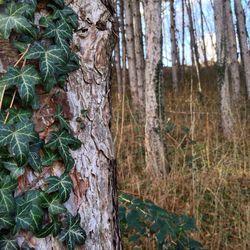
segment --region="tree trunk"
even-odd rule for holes
[[[120,100],[122,93],[122,73],[121,68],[120,43],[120,32],[119,27],[120,29],[120,23],[119,16],[116,15],[115,27],[115,31],[117,40],[115,48],[115,59],[116,75],[118,95],[118,99]],[[116,12],[117,14],[120,8],[120,1],[118,0],[116,3]]]
[[[170,24],[171,42],[171,49],[172,67],[172,79],[174,92],[177,93],[178,89],[178,65],[178,52],[176,34],[176,30],[175,15],[174,0],[170,0]]]
[[[229,54],[228,53],[229,67],[230,73],[232,81],[232,87],[234,103],[235,103],[239,100],[240,96],[240,75],[238,58],[237,53],[237,49],[236,36],[233,21],[231,6],[229,1],[225,1],[225,3],[226,21],[225,26],[227,30],[228,50]]]
[[[143,43],[142,26],[141,22],[140,5],[140,1],[138,0],[136,1],[132,1],[133,20],[134,28],[134,39],[135,53],[136,63],[137,79],[138,95],[141,108],[141,112],[142,112],[145,106],[144,102],[145,96],[145,62],[143,48]]]
[[[220,109],[221,107],[221,112],[222,128],[224,136],[228,139],[232,139],[234,124],[233,126],[233,121],[231,108],[231,104],[229,86],[228,62],[227,61],[227,37],[225,28],[226,18],[225,8],[224,3],[220,0],[214,0],[215,25],[216,31],[216,50],[217,56],[218,78],[218,82],[220,90],[221,104]]]
[[[189,27],[191,42],[191,51],[193,60],[192,60],[196,70],[198,83],[198,90],[200,93],[202,92],[201,87],[200,68],[199,53],[197,44],[195,31],[193,18],[192,13],[192,8],[190,0],[185,0],[186,2],[186,7],[188,15],[189,21]]]
[[[126,24],[126,42],[127,54],[129,73],[129,79],[131,94],[132,101],[135,110],[138,108],[139,102],[138,90],[137,81],[136,62],[135,53],[134,39],[133,20],[132,11],[131,0],[124,0],[124,8]]]
[[[157,65],[161,65],[162,53],[162,30],[161,7],[161,0],[148,0],[145,7],[146,11],[145,14],[145,18],[147,29],[147,45],[146,68],[146,72],[145,76],[146,82],[146,92],[145,96],[146,104],[146,114],[145,137],[146,159],[146,164],[147,170],[152,172],[158,176],[162,174],[165,175],[168,170],[165,155],[163,142],[161,141],[160,122],[158,115],[157,96],[156,92],[157,92],[156,86],[158,77],[157,74]]]
[[[244,10],[240,1],[235,0],[235,12],[237,20],[237,25],[239,42],[242,60],[242,62],[244,70],[246,85],[248,97],[249,102],[250,100],[250,57],[248,43],[248,39],[246,25],[245,15]]]
[[[71,170],[70,175],[74,185],[73,191],[65,205],[71,214],[75,215],[78,211],[81,217],[81,226],[86,231],[87,237],[85,245],[75,249],[87,249],[91,250],[108,249],[121,249],[117,212],[118,208],[116,188],[116,167],[111,134],[110,129],[110,104],[109,100],[110,84],[111,57],[114,46],[114,40],[112,26],[113,15],[103,3],[99,0],[94,1],[90,0],[75,0],[69,1],[71,6],[79,16],[79,31],[74,35],[72,47],[79,49],[78,53],[80,60],[81,69],[70,75],[67,85],[68,89],[67,93],[72,115],[71,126],[75,134],[83,143],[82,147],[76,151],[72,151],[72,155],[75,160],[75,167]],[[29,233],[23,232],[17,237],[20,242],[25,238],[36,250],[60,250],[67,249],[56,238],[48,237],[45,239],[37,239]],[[8,51],[9,46],[5,45],[5,56],[1,55],[0,66],[0,73],[3,73],[9,63],[13,64],[16,56],[13,49]],[[36,176],[28,172],[26,181],[22,189],[27,187],[28,181],[32,181]],[[53,173],[60,173],[62,169],[59,162],[53,168]],[[14,59],[6,60],[6,57],[11,57],[14,53]],[[19,189],[23,186],[19,183]]]

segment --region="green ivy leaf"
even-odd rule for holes
[[[19,250],[19,247],[16,240],[14,239],[9,238],[2,236],[0,238],[0,249],[3,250]]]
[[[0,213],[0,230],[5,229],[9,229],[13,227],[14,227],[15,223],[13,218],[14,217],[6,213]]]
[[[50,135],[49,143],[44,146],[47,148],[53,149],[51,150],[57,149],[65,164],[66,170],[68,172],[70,171],[74,164],[74,160],[71,155],[69,151],[69,148],[74,149],[76,149],[80,147],[81,146],[81,142],[68,133],[68,132],[64,130],[60,132],[52,132]]]
[[[61,8],[65,7],[64,6],[64,0],[52,0],[53,2]]]
[[[24,33],[33,37],[36,37],[36,32],[34,28],[26,18],[24,15],[31,7],[31,5],[27,4],[22,4],[18,3],[12,2],[7,6],[7,10],[6,14],[0,14],[0,32],[4,39],[8,39],[13,28],[16,32],[20,33]]]
[[[53,151],[49,149],[45,149],[47,148],[43,149],[43,153],[44,153],[42,160],[42,166],[49,166],[53,165],[54,162],[59,160],[60,158],[55,151]]]
[[[50,215],[56,215],[64,213],[67,211],[65,207],[61,204],[59,198],[57,194],[50,195],[45,193],[42,193],[41,198],[41,206],[44,208],[48,208]]]
[[[16,109],[13,108],[8,110],[9,114],[8,124],[12,124],[20,122],[24,122],[28,120],[30,120],[30,119],[32,115],[31,111],[20,108]]]
[[[45,191],[48,193],[52,193],[58,191],[58,197],[64,202],[66,202],[68,199],[71,191],[73,187],[73,183],[69,175],[67,174],[63,174],[61,177],[53,176],[47,178],[46,181],[48,184],[48,189]]]
[[[16,179],[21,176],[25,173],[25,171],[24,167],[19,167],[17,163],[13,160],[7,160],[9,161],[4,161],[3,164],[5,168],[6,169],[10,171],[10,176],[14,179]]]
[[[18,91],[21,98],[24,104],[26,105],[30,103],[34,97],[35,93],[35,85],[39,83],[40,79],[39,75],[35,68],[31,65],[26,65],[23,69],[19,69],[14,67],[9,67],[8,71],[4,78],[4,82],[3,83],[8,87],[15,85],[18,87]]]
[[[51,234],[53,234],[54,237],[58,235],[59,231],[60,231],[61,225],[58,221],[54,220],[51,223],[47,224],[40,229],[35,234],[36,237],[39,238],[44,238],[50,235]]]
[[[39,59],[40,70],[42,74],[43,78],[45,82],[49,77],[54,75],[58,68],[62,67],[67,64],[67,56],[62,48],[58,46],[54,45],[50,46],[51,47],[46,48],[42,45],[41,44],[36,42],[30,49],[26,56],[27,59]]]
[[[52,18],[55,20],[59,20],[63,21],[67,25],[69,29],[76,29],[78,26],[78,16],[70,7],[66,6],[61,10],[54,7],[50,5],[50,6],[54,11]]]
[[[0,124],[0,146],[7,146],[8,144],[8,149],[11,155],[15,157],[17,160],[19,164],[21,164],[25,163],[29,153],[29,143],[36,140],[38,135],[34,132],[33,128],[33,124],[30,122],[26,121],[24,122],[20,122],[16,124],[14,125],[16,126],[8,125],[4,125]]]
[[[8,176],[2,180],[1,179],[0,186],[0,211],[3,212],[11,213],[12,212],[15,210],[15,205],[14,198],[12,193],[13,193],[17,186],[17,181],[13,179]]]
[[[29,164],[35,172],[40,172],[42,169],[42,164],[40,155],[40,151],[43,145],[43,141],[38,141],[30,146],[29,158],[28,159]]]
[[[59,235],[59,240],[66,243],[67,247],[68,250],[74,250],[76,245],[80,244],[84,244],[84,243],[86,239],[86,235],[85,231],[81,228],[80,223],[80,217],[78,213],[74,218],[71,214],[68,214],[66,221],[66,226]]]
[[[71,131],[71,129],[69,125],[65,119],[64,118],[62,106],[58,105],[57,105],[56,109],[55,118],[59,123],[60,124],[60,128],[62,129],[66,129],[67,131]]]
[[[52,22],[49,23],[48,26],[43,35],[44,38],[54,38],[55,40],[56,45],[57,45],[63,49],[67,56],[69,56],[70,53],[69,46],[70,39],[72,38],[72,29],[69,29],[67,24],[65,22],[59,21],[55,24]]]

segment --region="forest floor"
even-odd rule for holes
[[[166,90],[164,95],[166,116],[162,126],[162,135],[167,147],[167,157],[171,167],[171,172],[165,179],[154,178],[152,173],[145,169],[143,139],[144,141],[144,131],[143,124],[133,113],[128,94],[128,85],[125,96],[118,97],[116,85],[112,86],[112,104],[113,108],[112,129],[118,165],[118,176],[119,190],[144,198],[149,199],[161,207],[171,212],[193,216],[196,220],[198,231],[192,236],[201,242],[205,248],[213,250],[220,249],[245,250],[250,249],[250,127],[249,112],[245,103],[241,103],[240,114],[234,115],[237,123],[237,131],[231,141],[227,141],[222,137],[220,123],[219,100],[214,69],[212,68],[202,73],[202,97],[196,93],[197,88],[188,73],[185,86],[182,86],[178,94],[174,95],[168,86],[171,81],[168,76],[171,73],[167,69],[164,74],[164,82],[166,82]],[[154,243],[149,240],[143,244],[142,249],[154,249]]]

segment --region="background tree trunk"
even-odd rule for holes
[[[135,1],[131,1],[133,14],[134,34],[134,38],[135,54],[136,62],[137,80],[138,94],[140,105],[140,110],[143,111],[145,107],[144,103],[145,99],[145,62],[143,48],[143,42],[142,27],[141,20],[140,5],[140,1],[139,0]]]
[[[161,0],[148,0],[145,7],[146,11],[145,20],[146,18],[147,32],[147,45],[146,68],[146,76],[145,74],[146,82],[146,116],[145,137],[146,159],[146,166],[148,170],[153,172],[157,175],[166,174],[167,170],[168,172],[166,159],[165,157],[164,146],[161,140],[160,127],[160,122],[159,118],[157,114],[158,112],[156,92],[157,66],[161,63],[162,55],[162,30],[161,7]]]
[[[234,128],[231,108],[231,101],[229,87],[229,75],[228,71],[227,52],[228,51],[227,46],[227,38],[226,31],[224,28],[226,21],[226,16],[224,3],[220,0],[215,0],[214,3],[215,26],[216,30],[216,51],[217,55],[218,77],[218,82],[220,91],[221,103],[221,112],[222,128],[224,136],[228,139],[232,139],[233,131],[233,126]]]
[[[246,22],[244,10],[240,1],[235,0],[235,10],[237,21],[238,36],[240,48],[242,59],[242,63],[244,70],[246,85],[248,97],[249,102],[250,100],[250,56],[249,52],[248,39],[246,26]]]
[[[174,0],[170,0],[170,25],[171,43],[171,49],[172,67],[172,77],[173,87],[175,94],[178,90],[178,65],[178,52],[176,35],[176,31],[175,16]]]
[[[126,38],[126,44],[127,54],[129,73],[129,79],[131,95],[133,105],[135,110],[138,108],[139,103],[138,88],[137,82],[136,61],[135,53],[134,38],[133,20],[132,9],[131,0],[124,0],[124,8],[126,24],[126,32],[125,30]]]

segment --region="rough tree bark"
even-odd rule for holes
[[[138,95],[141,108],[141,113],[144,109],[145,105],[144,106],[145,92],[145,62],[143,48],[143,42],[142,27],[141,20],[140,5],[140,1],[138,0],[137,1],[133,1],[131,2],[132,6],[134,31],[134,39],[135,55],[136,63],[137,79]]]
[[[230,6],[230,1],[225,1],[224,6],[225,4],[225,9],[226,21],[225,26],[227,30],[228,50],[228,52],[229,68],[232,81],[232,87],[234,103],[235,103],[239,100],[240,96],[240,75],[238,58],[237,53],[237,48],[236,37],[233,20],[232,13],[231,4]]]
[[[77,72],[71,74],[68,80],[68,89],[67,93],[72,115],[71,125],[75,134],[83,143],[82,147],[79,150],[72,152],[76,164],[70,174],[74,184],[74,189],[66,206],[74,216],[78,211],[81,217],[81,224],[87,234],[87,238],[85,246],[78,247],[75,249],[87,249],[91,250],[108,249],[121,249],[117,212],[116,173],[116,167],[111,134],[110,129],[110,104],[109,100],[110,82],[110,69],[111,57],[114,45],[112,22],[113,17],[111,1],[105,1],[111,5],[104,5],[101,0],[74,0],[68,2],[79,16],[79,32],[75,33],[72,46],[79,49],[78,53],[81,67]],[[28,242],[37,250],[62,250],[66,248],[52,236],[45,239],[38,239],[30,235],[24,235],[19,236],[27,238]],[[3,73],[8,65],[16,61],[16,54],[11,58],[14,51],[5,41],[4,50],[4,55],[0,52],[0,73]],[[60,171],[60,165],[55,165],[53,171]],[[28,180],[35,178],[30,172],[27,176]],[[81,123],[77,122],[77,118],[81,118]]]
[[[132,9],[131,0],[124,0],[124,8],[126,24],[126,44],[127,54],[129,73],[129,79],[131,95],[133,105],[135,110],[138,108],[139,102],[138,89],[137,82],[136,61],[135,54],[134,37],[133,20]]]
[[[162,174],[164,175],[168,172],[167,163],[165,156],[164,147],[163,143],[161,139],[160,130],[160,121],[158,116],[158,112],[156,92],[157,65],[161,62],[162,56],[162,29],[161,6],[161,0],[148,0],[144,2],[146,3],[145,8],[147,10],[145,14],[146,27],[147,31],[147,45],[146,68],[146,72],[145,76],[146,82],[146,91],[145,95],[146,107],[146,114],[145,137],[146,159],[146,164],[147,170],[152,172],[158,176]]]
[[[233,120],[231,108],[231,100],[229,88],[229,78],[227,56],[227,37],[225,28],[226,18],[225,8],[224,3],[220,0],[214,0],[214,13],[215,17],[216,39],[216,50],[217,56],[218,78],[218,82],[220,90],[221,104],[220,106],[221,112],[222,128],[224,136],[228,139],[232,139],[234,125]]]
[[[175,0],[170,0],[170,24],[171,42],[171,49],[172,67],[172,77],[173,87],[175,94],[178,90],[178,50],[177,46],[176,31],[175,14],[174,1]]]
[[[250,66],[249,68],[250,62],[250,56],[248,42],[248,38],[246,26],[246,22],[244,10],[242,5],[241,1],[236,0],[234,1],[235,5],[235,12],[237,20],[237,24],[238,36],[241,54],[245,77],[247,91],[248,97],[249,102],[250,100]]]

